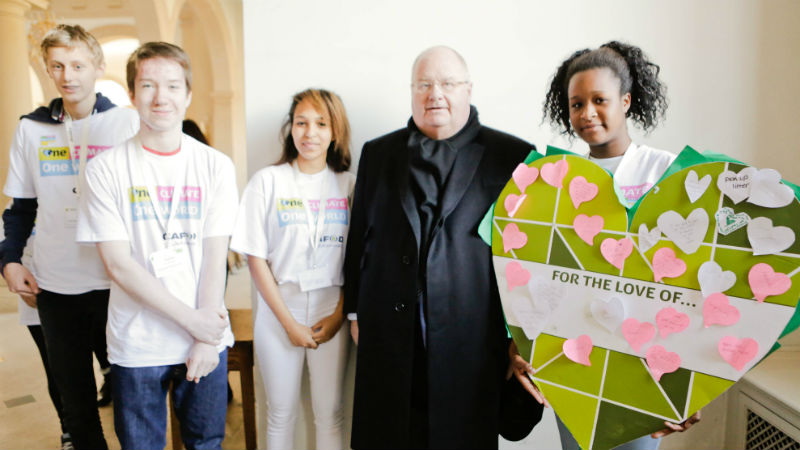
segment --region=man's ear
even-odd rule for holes
[[[192,97],[192,91],[189,91],[187,95],[187,106],[186,104],[187,110],[190,105],[191,105]]]
[[[621,99],[622,103],[623,111],[627,114],[631,104],[631,93],[627,93],[623,95]]]

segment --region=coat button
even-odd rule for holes
[[[397,312],[401,312],[405,310],[406,309],[406,305],[405,304],[401,302],[397,302],[394,306],[394,310]]]
[[[401,259],[402,263],[406,265],[409,265],[410,263],[410,259],[407,255],[403,255]]]

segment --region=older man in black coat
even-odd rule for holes
[[[530,143],[481,125],[475,107],[470,105],[472,83],[463,57],[448,47],[435,47],[422,52],[412,69],[412,118],[404,128],[366,143],[361,153],[345,262],[345,306],[358,347],[352,441],[353,448],[496,448],[498,444],[498,420],[501,387],[507,371],[509,345],[491,260],[491,249],[478,236],[478,224],[517,166],[533,148]]]

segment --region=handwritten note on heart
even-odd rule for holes
[[[590,308],[593,318],[605,328],[612,333],[620,326],[625,318],[625,311],[623,303],[619,298],[614,297],[606,301],[598,298],[592,301]]]
[[[776,254],[782,252],[792,246],[795,241],[795,233],[791,228],[783,226],[773,226],[772,220],[766,217],[758,217],[750,221],[747,227],[747,235],[753,250],[753,255],[759,255]]]
[[[740,318],[740,311],[734,306],[730,305],[728,297],[724,294],[720,293],[714,293],[704,300],[703,307],[703,313],[704,327],[707,328],[712,325],[718,325],[729,326],[738,322]]]
[[[685,220],[679,213],[672,211],[667,211],[663,213],[658,217],[657,222],[658,226],[664,235],[672,241],[686,254],[691,254],[695,253],[701,244],[708,230],[709,219],[708,214],[705,209],[697,208],[692,211]]]
[[[508,194],[504,201],[504,205],[510,217],[514,217],[514,216],[522,204],[525,200],[527,196],[526,194],[519,195],[513,194]]]
[[[506,280],[507,278],[508,291],[512,291],[514,287],[526,285],[530,279],[531,275],[529,271],[522,267],[520,263],[516,261],[511,261],[506,265],[505,270]]]
[[[664,278],[675,278],[685,273],[687,267],[684,261],[676,257],[674,250],[668,247],[662,247],[654,253],[652,264],[655,282],[659,282]]]
[[[703,296],[707,297],[715,293],[722,293],[734,286],[737,278],[734,272],[730,271],[723,271],[720,265],[714,261],[706,261],[699,267],[697,275],[698,281],[700,285]]]
[[[590,201],[596,197],[599,188],[596,184],[588,182],[584,176],[576,176],[571,181],[569,185],[569,191],[570,197],[575,208],[577,209],[580,205],[582,203]]]
[[[718,176],[717,185],[721,192],[727,196],[736,204],[747,198],[750,194],[751,184],[757,169],[751,167],[747,167],[736,173],[728,170],[724,171]]]
[[[712,180],[711,175],[705,175],[702,179],[698,179],[698,175],[694,170],[690,170],[687,175],[684,183],[686,192],[689,198],[691,203],[696,202],[706,191]]]
[[[717,222],[717,228],[720,234],[727,235],[747,225],[751,220],[748,214],[744,212],[735,213],[733,209],[729,207],[722,207],[714,214]]]
[[[761,169],[754,174],[751,186],[748,202],[761,206],[771,208],[777,208],[789,205],[795,198],[793,190],[787,186],[781,183],[781,176],[779,172],[773,169]]]
[[[591,338],[588,335],[584,334],[575,339],[567,339],[563,344],[562,348],[565,356],[572,361],[587,366],[591,366],[590,356],[593,346]]]
[[[652,323],[646,322],[640,322],[634,318],[629,318],[624,320],[621,328],[623,336],[630,346],[637,352],[639,352],[642,346],[654,338],[656,333],[656,328]]]
[[[790,278],[785,274],[777,272],[768,264],[764,263],[758,263],[751,268],[748,274],[748,279],[751,290],[758,301],[763,302],[766,297],[785,293],[790,288],[792,283]]]
[[[563,180],[568,171],[568,165],[567,161],[562,159],[554,163],[547,163],[542,166],[540,173],[544,181],[548,184],[559,189],[563,187]]]
[[[539,174],[539,170],[535,167],[530,167],[523,163],[520,163],[512,173],[512,178],[519,189],[521,194],[524,194],[527,187],[531,184],[535,182]]]
[[[506,253],[513,249],[518,249],[524,247],[527,243],[528,239],[526,234],[521,231],[516,223],[509,223],[504,228],[502,233],[503,245]]]
[[[667,307],[660,310],[656,315],[656,324],[658,328],[660,337],[664,339],[670,334],[681,332],[687,328],[690,323],[690,319],[688,315],[680,312],[671,307]]]
[[[648,231],[647,225],[643,223],[644,224],[640,224],[638,232],[638,245],[641,252],[645,252],[657,244],[661,238],[661,232],[659,228],[655,227],[651,230]]]
[[[512,312],[521,326],[527,338],[533,340],[537,338],[547,324],[549,320],[551,312],[549,305],[546,301],[531,301],[530,299],[522,297],[516,297],[511,304]]]
[[[584,214],[580,214],[575,217],[573,225],[574,230],[579,237],[589,245],[593,245],[594,237],[602,231],[604,223],[603,217],[598,215],[590,216]]]
[[[627,238],[623,238],[618,240],[611,238],[606,238],[601,244],[600,248],[602,256],[611,264],[621,270],[623,269],[624,263],[633,250],[633,242]]]
[[[748,338],[739,339],[734,336],[725,336],[719,341],[718,350],[722,358],[738,371],[742,371],[747,364],[755,357],[758,351],[758,344],[755,340]]]
[[[681,366],[681,357],[676,353],[667,351],[662,345],[653,345],[646,351],[646,361],[648,366],[656,381],[660,381],[661,377],[665,374],[674,372]]]

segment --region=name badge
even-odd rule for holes
[[[191,262],[189,252],[187,248],[182,246],[171,247],[151,253],[149,259],[153,268],[154,274],[157,278],[162,278],[175,273],[185,270],[191,269]]]
[[[78,219],[78,212],[77,208],[66,207],[64,210],[63,222],[65,228],[76,228]]]
[[[301,291],[305,292],[326,287],[331,286],[331,280],[327,270],[327,266],[323,266],[310,269],[300,272],[298,276],[299,280],[299,284]]]

